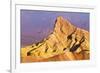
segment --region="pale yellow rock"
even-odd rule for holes
[[[23,48],[21,48],[21,57],[23,57],[22,62],[25,62],[25,57],[27,59],[26,57],[30,56],[32,58],[28,61],[29,60],[26,60],[27,62],[36,61],[43,61],[58,60],[82,60],[89,59],[90,55],[90,47],[89,32],[85,30],[79,28],[70,23],[69,21],[60,16],[58,17],[57,18],[53,32],[46,38],[37,45],[33,44],[34,45],[27,46]],[[74,46],[74,49],[76,45],[79,45],[79,47],[75,50],[74,51],[72,50],[73,51],[69,50]],[[30,53],[30,55],[27,55],[27,53]],[[34,59],[34,60],[32,59],[33,57]],[[82,43],[80,44],[80,42]],[[84,42],[82,42],[81,41],[82,41]],[[36,50],[33,50],[34,49]]]

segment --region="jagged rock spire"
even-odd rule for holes
[[[55,24],[54,28],[53,33],[48,36],[49,37],[45,38],[45,42],[44,40],[39,43],[37,44],[39,45],[30,45],[21,49],[21,56],[22,60],[21,58],[22,61],[20,62],[34,62],[45,61],[49,61],[53,59],[54,61],[59,60],[57,61],[64,60],[82,60],[89,59],[89,53],[85,52],[85,54],[84,51],[90,51],[89,50],[89,32],[79,28],[70,23],[70,21],[67,21],[69,20],[63,18],[62,16],[58,16],[55,22]],[[85,41],[82,41],[83,39]],[[81,40],[82,42],[80,43]],[[85,50],[83,51],[81,50]],[[67,50],[69,51],[66,51]]]

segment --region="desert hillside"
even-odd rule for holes
[[[63,61],[78,60],[88,60],[90,55],[90,51],[88,50],[90,50],[89,39],[89,32],[83,29],[77,27],[72,24],[66,19],[62,18],[64,17],[59,16],[59,18],[58,16],[55,22],[55,25],[52,33],[46,38],[45,38],[41,41],[37,43],[34,43],[31,45],[21,48],[21,61],[22,63],[29,62],[37,62],[52,61]]]

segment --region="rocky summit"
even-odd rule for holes
[[[90,45],[89,36],[89,32],[83,29],[79,28],[72,24],[66,19],[65,20],[62,16],[58,16],[60,17],[56,17],[58,18],[56,19],[54,27],[53,32],[41,41],[37,43],[34,43],[31,45],[21,48],[21,61],[22,63],[31,62],[43,62],[46,61],[44,62],[48,61],[46,62],[51,61],[63,61],[78,60],[89,60],[90,56],[90,47],[89,43]]]

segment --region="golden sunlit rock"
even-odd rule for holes
[[[52,61],[63,61],[78,60],[88,60],[90,57],[90,52],[89,37],[89,32],[80,28],[77,27],[72,24],[67,20],[60,16],[58,16],[56,21],[55,24],[53,31],[48,37],[39,42],[35,44],[31,45],[21,48],[21,61],[22,63],[29,62],[37,62]]]

